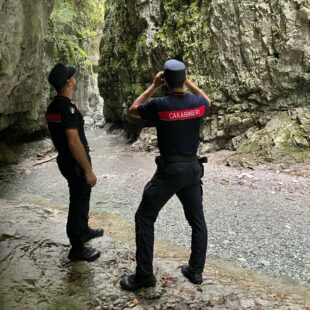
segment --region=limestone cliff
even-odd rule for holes
[[[103,117],[103,99],[100,97],[97,82],[97,74],[96,69],[99,59],[99,46],[102,29],[104,9],[104,0],[86,0],[82,1],[76,0],[66,0],[62,1],[58,0],[55,3],[53,12],[50,19],[50,34],[51,39],[54,43],[54,62],[61,62],[72,65],[77,68],[77,72],[76,76],[78,83],[78,87],[75,100],[79,108],[86,117],[86,123],[91,124],[101,121]]]
[[[202,151],[216,150],[225,148],[238,150],[241,154],[255,152],[268,160],[278,160],[284,153],[299,154],[295,159],[302,160],[307,158],[310,148],[310,120],[309,115],[310,91],[310,2],[306,0],[257,0],[232,1],[228,0],[132,0],[117,1],[107,0],[104,30],[101,46],[101,60],[99,78],[99,86],[105,101],[104,113],[108,121],[121,123],[130,134],[139,131],[141,124],[134,123],[127,113],[128,104],[150,83],[155,72],[161,69],[165,59],[172,57],[181,59],[187,64],[190,77],[209,93],[213,100],[213,111],[206,120],[201,136],[203,142]],[[273,148],[273,153],[268,152]]]
[[[51,97],[55,94],[47,82],[48,72],[55,63],[60,62],[77,67],[78,91],[76,97],[76,102],[83,112],[89,117],[87,122],[99,121],[102,117],[103,101],[99,94],[97,83],[96,65],[99,58],[99,45],[102,25],[103,11],[103,0],[86,1],[70,0],[63,1],[57,0],[24,0],[8,1],[0,0],[0,135],[1,141],[12,141],[12,137],[32,134],[46,129],[46,124],[44,118],[44,112]]]
[[[0,0],[0,86],[0,134],[1,140],[8,136],[8,132],[13,133],[19,132],[30,133],[42,129],[44,125],[43,111],[49,96],[49,87],[46,78],[47,67],[51,64],[48,55],[51,46],[44,40],[48,31],[48,21],[54,1],[28,0],[20,0],[12,1]]]

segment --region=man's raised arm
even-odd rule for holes
[[[162,72],[158,72],[155,77],[152,84],[137,98],[135,100],[129,109],[129,114],[133,117],[137,118],[141,118],[141,117],[138,111],[138,107],[142,104],[146,102],[157,89],[162,86],[164,82],[162,78],[163,76],[163,72],[161,71]]]
[[[194,94],[199,95],[200,95],[205,98],[208,102],[209,108],[211,107],[211,101],[207,94],[201,89],[196,86],[192,81],[187,78],[184,84],[188,89],[188,90]]]

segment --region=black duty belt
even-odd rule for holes
[[[203,163],[207,163],[208,161],[207,157],[199,157],[196,155],[189,156],[183,155],[179,155],[167,156],[159,155],[161,156],[157,156],[155,160],[157,164],[160,163],[167,163],[186,162],[191,162],[196,161],[198,160],[201,164]]]
[[[192,162],[197,160],[199,158],[195,155],[191,156],[182,155],[178,155],[166,156],[160,155],[162,156],[159,156],[162,161],[166,163],[183,162]]]
[[[179,155],[167,156],[159,155],[161,156],[157,156],[155,159],[156,164],[167,164],[171,163],[188,162],[192,162],[198,160],[200,164],[204,164],[208,162],[208,157],[204,156],[205,157],[199,157],[196,155],[189,156],[183,155]]]

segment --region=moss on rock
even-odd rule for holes
[[[12,163],[13,153],[12,149],[7,145],[2,143],[0,145],[0,167],[7,164]]]
[[[81,68],[89,70],[91,66],[91,62],[88,57],[87,46],[91,38],[99,35],[98,27],[102,22],[104,11],[104,0],[87,0],[83,1],[73,0],[67,0],[63,1],[56,1],[50,19],[50,23],[51,35],[55,44],[55,58],[62,62],[77,65]]]
[[[291,111],[291,113],[283,112],[275,115],[263,129],[252,132],[249,138],[240,145],[237,151],[237,153],[228,158],[228,162],[232,165],[239,164],[250,158],[253,161],[257,163],[268,162],[292,164],[296,162],[301,162],[310,163],[310,131],[305,131],[304,128],[299,125],[297,120],[299,119],[298,115],[303,116],[303,113],[306,113],[306,109],[299,109],[296,111]],[[292,119],[288,114],[297,114],[296,120]],[[310,119],[308,123],[308,127],[310,124]]]
[[[205,73],[208,66],[206,61],[197,63],[199,56],[207,61],[208,57],[204,57],[208,52],[210,44],[208,37],[208,8],[207,1],[189,1],[183,0],[162,2],[155,0],[150,8],[150,1],[141,2],[125,0],[120,2],[106,1],[105,23],[101,45],[101,59],[99,69],[99,87],[102,95],[105,99],[104,113],[107,120],[114,122],[133,122],[121,107],[125,104],[129,105],[152,81],[154,74],[161,69],[165,60],[172,57],[182,59],[189,67],[189,74],[195,74],[204,77],[200,79],[201,86],[205,88],[208,77]],[[152,10],[151,15],[143,14],[147,9]],[[137,130],[141,127],[137,123]]]
[[[310,98],[308,90],[310,83],[308,58],[302,55],[309,55],[309,44],[308,40],[310,3],[303,0],[297,6],[295,0],[278,2],[247,0],[236,2],[228,0],[151,0],[135,1],[127,0],[117,1],[107,0],[103,40],[101,44],[101,57],[99,73],[99,85],[101,93],[105,100],[105,114],[107,121],[121,123],[126,128],[138,132],[143,124],[128,117],[127,108],[138,95],[150,84],[155,73],[161,69],[166,58],[177,58],[184,61],[188,67],[188,75],[201,87],[206,90],[213,100],[213,107],[206,125],[212,124],[212,129],[202,131],[203,142],[215,150],[224,148],[236,150],[241,143],[241,149],[258,150],[263,146],[272,148],[274,142],[289,152],[292,150],[285,145],[294,144],[293,149],[306,147],[307,139],[302,133],[308,131],[308,123],[297,122],[293,115],[288,115],[290,122],[296,123],[294,139],[287,130],[287,137],[280,132],[274,132],[272,139],[268,135],[268,129],[260,142],[253,141],[245,144],[253,132],[263,129],[271,120],[272,116],[285,111],[294,111],[299,108],[308,107]]]

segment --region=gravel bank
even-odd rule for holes
[[[273,166],[266,166],[251,170],[227,167],[223,160],[228,152],[209,154],[209,163],[205,166],[204,187],[204,206],[209,232],[209,241],[208,258],[229,261],[251,270],[262,271],[275,276],[294,280],[310,287],[310,218],[309,214],[310,204],[310,178],[308,177],[309,167],[295,167],[289,169]],[[155,170],[154,154],[136,153],[129,150],[119,137],[106,135],[102,130],[88,131],[90,144],[94,150],[92,154],[94,167],[98,177],[98,184],[93,192],[92,211],[119,214],[132,223],[140,200],[143,188]],[[32,160],[27,160],[1,174],[0,191],[4,197],[51,206],[66,207],[67,201],[67,186],[59,174],[54,161],[34,167]],[[190,229],[184,217],[181,205],[174,197],[161,212],[156,225],[156,238],[189,248],[190,236]],[[13,182],[4,182],[9,176]]]

